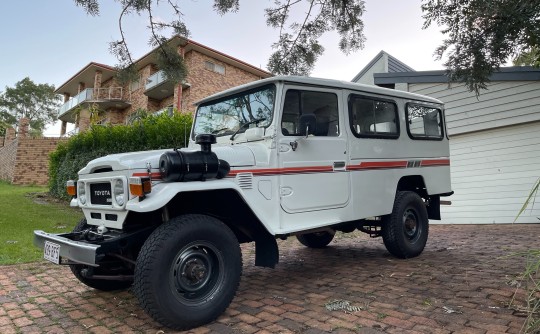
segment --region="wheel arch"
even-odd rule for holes
[[[428,215],[428,219],[441,220],[440,207],[440,195],[429,195],[428,188],[427,190],[426,184],[422,175],[407,175],[409,176],[404,176],[399,180],[396,191],[396,196],[399,191],[411,191],[417,193],[420,197],[424,199]]]
[[[255,265],[269,267],[273,268],[278,262],[279,257],[277,244],[275,238],[268,230],[241,195],[235,189],[227,188],[210,190],[179,192],[168,202],[166,206],[169,219],[180,215],[189,214],[202,214],[211,216],[217,218],[230,228],[236,236],[240,244],[255,241],[256,245],[256,254]]]
[[[396,193],[400,191],[412,191],[417,193],[421,197],[425,199],[429,196],[427,191],[426,184],[422,175],[408,175],[400,178],[397,185]]]

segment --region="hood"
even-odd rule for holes
[[[113,171],[143,169],[147,171],[149,163],[153,171],[159,169],[159,160],[162,154],[173,149],[133,152],[109,155],[90,161],[84,168],[79,171],[79,175]],[[231,167],[243,167],[255,165],[255,159],[253,151],[248,147],[240,145],[234,146],[212,147],[212,151],[215,152],[219,159],[227,161]],[[190,149],[180,149],[184,152],[192,152],[197,151]]]

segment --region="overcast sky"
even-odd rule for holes
[[[118,38],[118,23],[119,5],[111,0],[103,0],[100,17],[90,17],[71,0],[18,0],[14,1],[0,1],[0,12],[2,16],[0,23],[0,92],[28,76],[36,83],[47,83],[59,86],[91,61],[112,65],[116,65],[116,59],[108,52],[108,43]],[[320,40],[327,51],[316,63],[312,76],[350,81],[379,51],[384,50],[416,70],[435,70],[443,68],[442,62],[434,60],[433,53],[444,37],[436,26],[422,31],[421,0],[366,0],[366,12],[363,17],[366,39],[365,48],[353,54],[345,55],[339,51],[337,34],[329,33]],[[191,33],[190,38],[198,42],[259,67],[266,69],[267,60],[272,51],[271,44],[277,40],[277,32],[266,26],[263,9],[274,3],[270,0],[240,0],[240,12],[221,16],[212,11],[212,0],[185,0],[179,2],[187,25]],[[127,19],[125,25],[129,46],[136,59],[151,50],[148,44],[147,22],[144,17],[134,16]],[[167,6],[156,14],[166,20],[168,16]]]

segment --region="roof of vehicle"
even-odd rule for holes
[[[275,76],[272,77],[256,81],[229,89],[212,95],[201,100],[194,104],[197,105],[204,103],[243,91],[247,89],[255,88],[261,86],[272,83],[281,82],[312,86],[322,86],[331,88],[346,89],[357,91],[407,99],[434,103],[443,104],[443,102],[437,99],[428,96],[392,89],[384,88],[376,86],[361,84],[352,82],[329,79],[317,78],[301,76]]]

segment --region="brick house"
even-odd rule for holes
[[[83,131],[90,125],[91,121],[102,124],[124,124],[137,109],[144,109],[153,112],[176,109],[186,112],[194,111],[193,103],[209,95],[235,86],[271,76],[271,73],[189,39],[174,35],[167,43],[178,50],[185,60],[189,74],[183,83],[177,84],[167,80],[156,64],[156,48],[134,62],[139,74],[138,80],[125,85],[120,85],[116,78],[116,68],[107,65],[91,62],[59,87],[55,92],[64,96],[64,104],[60,107],[58,115],[62,122],[61,135],[65,135],[67,122],[75,124],[75,132]]]

